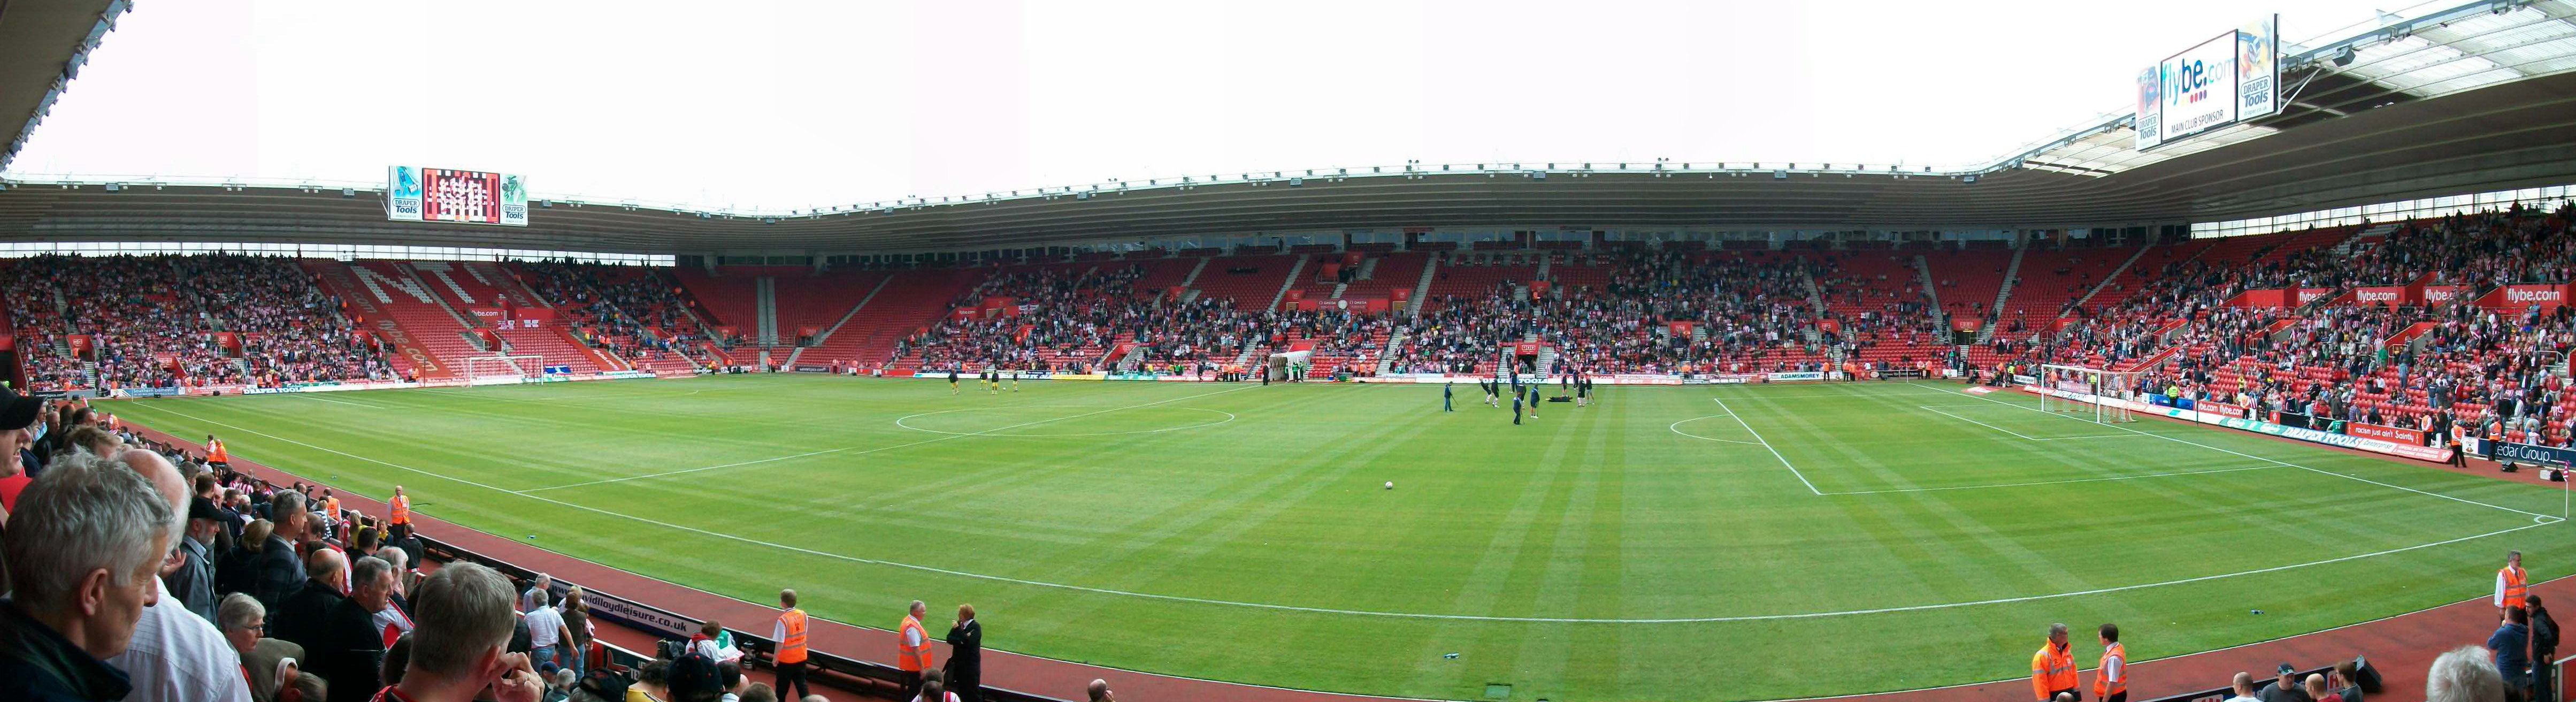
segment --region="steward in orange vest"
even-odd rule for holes
[[[908,612],[899,626],[897,667],[901,674],[906,697],[918,696],[923,679],[923,672],[934,666],[935,662],[926,633],[919,619],[926,613],[925,605],[917,600],[912,602]]]
[[[208,435],[206,445],[208,464],[228,466],[229,462],[229,455],[223,443],[212,435]]]
[[[772,637],[777,644],[773,660],[776,676],[775,689],[780,696],[787,697],[790,693],[790,685],[795,686],[792,698],[800,700],[809,694],[806,679],[806,662],[808,658],[808,616],[797,605],[797,593],[791,589],[782,590],[780,597],[782,612],[777,618]]]
[[[2104,647],[2093,687],[2095,698],[2101,702],[2127,702],[2128,672],[2125,666],[2125,650],[2119,639],[2119,630],[2115,624],[2105,623],[2099,627],[2099,635]]]
[[[2031,678],[2036,701],[2048,702],[2061,693],[2080,696],[2077,671],[2071,652],[2066,624],[2052,624],[2047,641],[2033,656]]]
[[[2528,593],[2527,575],[2521,565],[2521,554],[2517,550],[2509,552],[2508,564],[2497,572],[2496,588],[2493,602],[2499,609],[2520,608],[2525,607],[2525,599]]]
[[[403,487],[398,485],[394,489],[393,496],[388,500],[389,518],[388,523],[392,525],[406,525],[411,523],[409,501]]]

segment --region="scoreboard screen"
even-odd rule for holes
[[[394,166],[389,169],[386,209],[388,218],[393,220],[526,226],[528,213],[526,191],[523,179],[518,175],[449,169]]]

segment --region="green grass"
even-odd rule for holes
[[[2503,508],[2562,515],[2561,492],[2160,421],[2106,427],[2037,411],[2018,393],[1968,396],[1949,383],[1605,389],[1596,408],[1551,404],[1523,427],[1464,387],[1457,413],[1439,413],[1436,387],[1029,383],[1018,394],[951,396],[945,382],[737,376],[686,380],[122,402],[115,413],[182,436],[221,434],[235,454],[371,497],[402,483],[424,513],[561,552],[759,603],[792,586],[818,616],[891,627],[905,601],[976,604],[995,648],[1132,669],[1298,688],[1468,700],[1506,683],[1517,700],[1765,699],[1911,688],[2020,677],[2046,623],[2119,623],[2141,661],[2308,632],[2480,596],[2506,548],[2535,549],[2534,577],[2566,575],[2570,564],[2535,547],[2567,530]]]

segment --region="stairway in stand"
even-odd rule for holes
[[[1989,319],[1986,320],[1976,340],[1979,345],[1989,343],[2002,322],[2000,315],[2018,281],[2020,269],[2029,247],[2026,241],[2022,246],[2016,247],[2008,264],[1992,307],[1988,308]]]
[[[501,350],[512,355],[539,355],[545,365],[567,365],[576,375],[585,376],[624,368],[612,358],[574,340],[564,326],[541,321],[537,327],[502,318],[504,299],[510,303],[509,309],[551,308],[497,267],[487,262],[414,261],[406,263],[435,295],[443,299],[466,322],[489,331],[505,345]]]
[[[311,264],[339,268],[324,275],[351,305],[396,346],[397,354],[411,361],[422,379],[463,378],[462,359],[489,354],[470,340],[467,327],[441,302],[441,298],[399,261],[367,260],[346,263],[322,262]]]

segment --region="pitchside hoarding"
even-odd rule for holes
[[[528,207],[525,180],[519,175],[393,165],[389,170],[385,204],[388,219],[399,221],[423,221],[528,226]]]
[[[2135,124],[2136,146],[2141,151],[2278,111],[2278,18],[2275,14],[2220,35],[2174,55],[2141,72],[2137,80],[2138,108]]]

